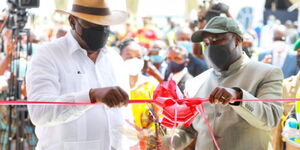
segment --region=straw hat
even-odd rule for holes
[[[125,22],[128,17],[128,13],[124,11],[118,10],[111,11],[107,4],[107,0],[74,0],[71,11],[61,10],[56,10],[57,12],[64,13],[71,15],[73,15],[79,18],[95,24],[102,25],[113,25],[120,24],[124,22]]]

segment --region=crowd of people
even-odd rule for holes
[[[300,103],[271,101],[240,102],[236,100],[260,99],[300,98],[299,78],[300,56],[300,40],[298,36],[297,25],[289,21],[282,23],[274,16],[269,16],[267,24],[244,30],[237,21],[232,18],[227,5],[222,3],[215,4],[203,13],[203,10],[199,11],[197,21],[190,20],[185,23],[177,23],[171,18],[166,18],[167,26],[161,27],[153,22],[153,18],[147,17],[142,18],[142,25],[138,25],[132,18],[128,19],[128,13],[123,11],[111,11],[105,0],[86,1],[82,0],[76,0],[71,11],[61,10],[57,12],[67,15],[66,21],[70,25],[58,26],[50,30],[42,36],[36,36],[34,27],[29,37],[23,36],[22,44],[27,55],[29,50],[25,45],[30,41],[32,52],[29,57],[21,57],[17,62],[11,61],[15,54],[14,50],[16,46],[11,36],[11,30],[0,23],[0,28],[3,27],[1,48],[3,52],[0,69],[0,82],[1,98],[5,100],[9,89],[9,79],[14,72],[10,69],[12,65],[17,65],[23,82],[21,92],[22,98],[31,101],[74,102],[83,103],[100,103],[104,105],[88,106],[29,105],[28,110],[30,122],[25,126],[26,144],[26,149],[49,150],[63,150],[67,149],[78,150],[86,149],[95,150],[114,150],[129,149],[133,150],[164,149],[182,149],[189,150],[216,149],[204,119],[199,114],[189,127],[181,126],[175,129],[168,129],[161,125],[162,109],[152,104],[128,104],[128,100],[151,100],[156,87],[161,83],[172,80],[177,84],[179,90],[189,98],[196,97],[208,98],[209,102],[203,104],[205,113],[212,128],[217,142],[221,150],[244,150],[262,149],[287,150],[300,149],[300,134],[299,130],[300,116]],[[8,148],[8,106],[1,106],[0,129],[0,150]],[[12,140],[17,136],[17,124],[13,121]],[[114,30],[113,25],[123,25],[121,30]]]

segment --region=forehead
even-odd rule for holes
[[[135,43],[132,43],[130,44],[124,48],[124,53],[129,53],[142,54],[142,47],[139,45]]]
[[[186,57],[186,53],[179,49],[173,48],[175,49],[169,49],[168,54],[168,56],[179,57],[183,58]]]

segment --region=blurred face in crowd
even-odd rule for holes
[[[205,58],[209,65],[210,64],[215,70],[220,71],[226,71],[233,62],[234,62],[241,57],[241,50],[238,45],[242,42],[242,39],[237,35],[233,33],[226,33],[216,34],[205,32],[203,34],[203,42],[205,43],[206,47],[204,51]]]
[[[201,10],[203,11],[198,11],[198,15],[197,13],[198,17],[198,21],[197,19],[198,23],[198,29],[203,29],[206,23],[206,21],[204,17],[205,15],[205,11]]]
[[[287,50],[286,39],[286,33],[287,31],[285,26],[281,25],[278,25],[274,27],[273,32],[273,39],[272,48],[273,52],[277,53],[281,53]]]
[[[158,69],[159,69],[161,65],[164,61],[166,56],[164,55],[166,55],[165,50],[166,44],[162,41],[156,41],[154,42],[153,42],[149,51],[147,55],[149,56],[150,60],[151,63]]]
[[[243,36],[242,49],[247,55],[247,56],[251,58],[254,51],[253,45],[254,39],[255,37],[249,33],[245,33]]]
[[[109,26],[100,25],[94,24],[90,22],[84,20],[71,15],[70,14],[69,21],[69,22],[72,28],[72,33],[82,48],[83,48],[89,51],[98,51],[105,46],[106,43],[110,32]]]
[[[245,53],[246,53],[248,57],[251,57],[253,53],[253,46],[252,41],[243,41],[242,46],[244,48],[242,48]]]
[[[187,58],[187,54],[184,49],[183,49],[179,47],[171,47],[168,52],[167,58],[168,66],[168,70],[173,73],[176,73],[182,71],[187,65],[189,63]]]
[[[151,49],[148,54],[150,61],[157,69],[160,69],[161,64],[164,62],[165,58],[165,55],[164,57],[160,49]]]
[[[182,31],[183,32],[178,32],[176,35],[176,41],[189,41],[191,36],[191,34],[190,33],[186,33]]]
[[[123,48],[122,53],[121,51],[121,56],[125,62],[125,64],[128,70],[130,75],[134,76],[138,75],[141,71],[144,65],[144,60],[142,58],[142,47],[136,43],[135,42],[131,42],[130,44]]]
[[[276,30],[275,29],[274,34],[273,40],[276,41],[285,41],[285,36],[286,36],[284,32],[282,31]]]

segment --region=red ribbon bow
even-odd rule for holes
[[[176,85],[175,81],[172,80],[168,82],[164,82],[157,86],[157,87],[154,92],[153,97],[154,100],[157,105],[163,109],[163,113],[162,111],[163,117],[161,123],[163,126],[171,128],[172,127],[176,127],[180,124],[182,124],[185,126],[190,126],[196,116],[199,114],[196,108],[197,106],[202,104],[202,102],[206,100],[205,99],[193,98],[186,98],[182,93],[178,87]]]
[[[202,103],[209,100],[202,98],[187,98],[185,97],[177,86],[175,82],[176,81],[171,80],[171,81],[161,83],[155,90],[153,95],[154,103],[163,109],[163,119],[161,120],[161,124],[166,127],[172,128],[173,126],[173,129],[179,125],[179,124],[183,124],[185,126],[190,126],[196,116],[200,113],[201,115],[204,119],[209,129],[213,142],[214,142],[217,149],[220,150],[220,149],[213,134],[213,132],[208,120],[207,119],[204,113],[204,109]],[[173,137],[171,140],[171,146],[173,142]]]

